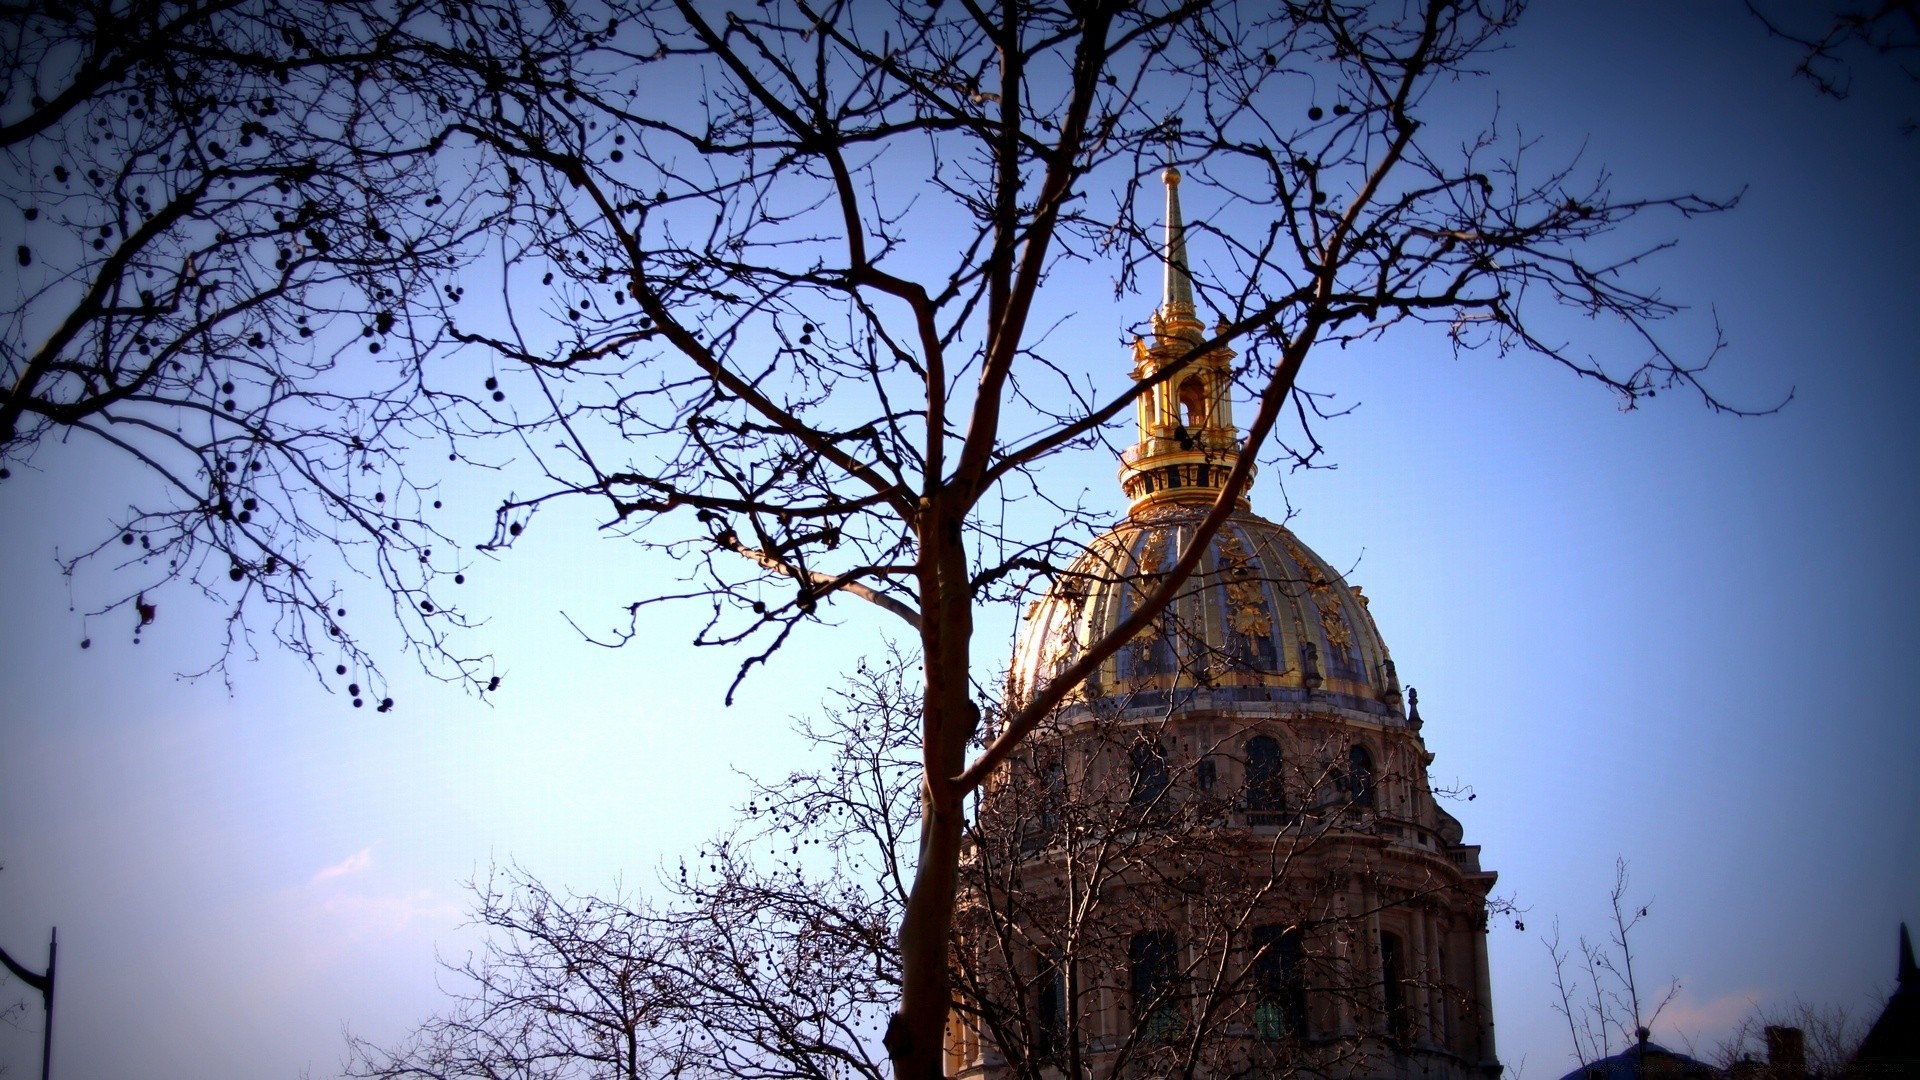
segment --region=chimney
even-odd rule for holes
[[[1764,1030],[1771,1076],[1775,1080],[1806,1080],[1807,1070],[1805,1052],[1804,1035],[1800,1028],[1768,1025]]]

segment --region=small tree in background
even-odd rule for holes
[[[620,889],[608,895],[560,894],[517,866],[497,870],[475,886],[474,922],[488,933],[482,956],[449,967],[451,1008],[394,1048],[352,1041],[349,1075],[384,1080],[540,1075],[561,1078],[611,1075],[773,1078],[884,1078],[889,1070],[880,1038],[901,986],[897,927],[907,897],[919,800],[913,663],[896,656],[858,671],[818,718],[800,728],[824,760],[820,766],[755,784],[738,825],[660,883],[659,900],[650,903]]]
[[[1631,933],[1648,915],[1650,907],[1627,900],[1628,874],[1626,861],[1617,858],[1615,881],[1610,894],[1611,926],[1604,942],[1580,938],[1576,949],[1562,945],[1557,919],[1551,936],[1542,940],[1552,959],[1557,1001],[1552,1005],[1567,1023],[1574,1058],[1584,1067],[1641,1042],[1664,1010],[1678,995],[1682,986],[1676,978],[1654,996],[1644,996],[1635,968]]]

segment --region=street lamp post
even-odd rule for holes
[[[57,946],[57,926],[50,934],[46,972],[42,974],[33,972],[17,962],[0,948],[0,961],[11,973],[38,991],[42,995],[45,1014],[41,1080],[49,1080],[51,1047],[53,1023],[54,989]]]

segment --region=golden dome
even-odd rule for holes
[[[1127,698],[1130,705],[1162,707],[1173,690],[1205,691],[1214,702],[1288,702],[1338,706],[1382,717],[1401,717],[1400,683],[1362,596],[1286,528],[1251,513],[1243,489],[1233,494],[1236,509],[1217,532],[1187,585],[1158,621],[1104,663],[1070,701]],[[1013,701],[1021,701],[1077,658],[1088,643],[1110,634],[1152,589],[1221,494],[1243,449],[1231,416],[1232,350],[1207,347],[1195,310],[1178,195],[1179,173],[1168,167],[1163,301],[1152,316],[1153,342],[1135,341],[1131,378],[1143,384],[1137,400],[1138,441],[1121,456],[1120,482],[1131,506],[1127,520],[1094,540],[1029,608],[1018,636],[1009,688]]]
[[[1160,620],[1100,666],[1076,700],[1129,698],[1132,706],[1163,706],[1171,689],[1204,690],[1214,701],[1318,702],[1396,719],[1402,716],[1400,688],[1393,664],[1361,594],[1283,526],[1242,510],[1225,520],[1188,583]],[[1093,541],[1056,580],[1046,596],[1029,606],[1017,639],[1010,690],[1019,701],[1074,660],[1086,644],[1111,632],[1156,583],[1159,572],[1172,565],[1208,508],[1176,503],[1147,506]]]

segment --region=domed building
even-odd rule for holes
[[[968,860],[957,963],[960,991],[949,1041],[948,1073],[979,1078],[1146,1076],[1496,1077],[1486,955],[1487,897],[1495,879],[1431,790],[1416,693],[1403,687],[1364,595],[1285,527],[1255,514],[1243,492],[1171,605],[1093,673],[983,796]],[[1138,398],[1138,440],[1122,457],[1119,482],[1129,502],[1127,518],[1088,545],[1025,612],[1010,676],[1009,698],[1021,701],[1130,617],[1187,548],[1242,453],[1230,399],[1232,351],[1215,349],[1174,378],[1161,373],[1206,340],[1187,276],[1176,172],[1169,168],[1165,292],[1148,341],[1135,342],[1132,378],[1154,384]]]

